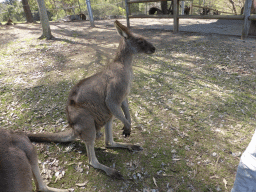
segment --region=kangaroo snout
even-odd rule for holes
[[[156,50],[156,49],[153,45],[150,47],[149,48],[146,52],[146,54],[153,54]]]
[[[154,53],[156,49],[154,46],[150,49],[151,53]]]

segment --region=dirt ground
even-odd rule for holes
[[[241,25],[237,22],[210,20],[180,20],[180,33],[172,34],[172,19],[131,19],[132,31],[145,37],[156,46],[157,52],[152,55],[136,55],[134,61],[134,78],[132,88],[129,97],[133,126],[131,137],[124,139],[121,133],[122,125],[119,121],[114,123],[114,137],[123,142],[139,143],[145,149],[139,153],[130,153],[124,150],[103,149],[104,141],[98,141],[96,153],[100,161],[109,166],[115,166],[128,179],[124,181],[113,180],[101,172],[89,167],[84,146],[79,142],[70,145],[44,144],[37,144],[39,158],[47,170],[51,170],[47,176],[50,186],[61,188],[72,188],[72,191],[130,191],[156,192],[169,191],[181,192],[188,191],[230,191],[233,185],[240,154],[245,150],[255,129],[256,91],[256,38],[252,37],[240,41]],[[51,23],[52,34],[57,39],[53,41],[37,40],[42,34],[40,24],[17,24],[13,26],[0,26],[0,125],[6,129],[35,132],[54,132],[63,130],[68,127],[66,120],[65,108],[67,96],[71,88],[81,79],[87,77],[96,72],[112,59],[118,45],[119,38],[113,24],[115,20],[97,20],[94,28],[90,28],[90,21],[78,22],[59,22]],[[59,178],[55,177],[60,173],[65,173]],[[126,24],[126,19],[121,19],[122,24]]]
[[[240,36],[242,31],[242,29],[243,21],[239,20],[227,20],[207,19],[180,19],[179,22],[179,31],[184,32],[194,32],[201,33],[214,34],[231,35]],[[130,19],[131,25],[131,26],[143,28],[148,29],[152,29],[173,30],[173,19]]]
[[[237,20],[231,20],[201,19],[203,20],[197,19],[180,19],[179,24],[179,31],[184,32],[191,32],[212,34],[216,34],[236,36],[241,36],[243,21]],[[149,30],[162,30],[173,31],[173,19],[130,19],[130,23],[132,28],[142,29]],[[23,38],[27,37],[31,37],[36,34],[37,36],[41,34],[41,28],[40,24],[32,25],[20,24],[16,24],[15,37],[21,37]],[[113,27],[114,20],[95,20],[96,29],[102,28],[101,29]],[[83,30],[84,27],[90,27],[90,21],[84,22],[71,22],[69,23],[71,30]],[[57,23],[51,22],[51,29],[54,33],[55,29],[57,31],[66,29],[67,23],[61,23],[55,22]],[[27,27],[34,31],[31,35],[31,33],[21,32]],[[13,26],[1,26],[2,30],[4,28],[13,28]],[[119,19],[124,24],[126,24],[126,19]],[[8,34],[11,36],[11,32]]]

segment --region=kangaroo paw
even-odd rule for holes
[[[96,140],[98,140],[104,135],[100,132],[97,132],[96,135]]]
[[[126,137],[130,136],[131,130],[127,130],[124,126],[123,130],[124,130],[122,134]]]

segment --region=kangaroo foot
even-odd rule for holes
[[[137,145],[132,145],[128,146],[128,149],[131,151],[142,151],[143,149],[141,146]]]
[[[122,148],[127,149],[131,151],[140,151],[144,149],[142,147],[138,145],[134,145],[129,143],[125,143],[117,142],[111,141],[113,142],[106,142],[106,148]]]
[[[124,179],[120,172],[114,169],[111,169],[111,168],[106,172],[107,174],[107,175],[114,179],[124,180]]]
[[[69,190],[65,189],[59,189],[46,186],[45,186],[41,189],[37,189],[38,192],[69,192]]]

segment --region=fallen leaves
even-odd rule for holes
[[[50,158],[43,162],[38,162],[42,165],[42,169],[41,173],[43,178],[47,180],[51,180],[53,178],[53,174],[55,177],[55,183],[59,180],[63,178],[65,174],[65,172],[62,167],[59,166],[59,160],[58,160],[55,158]]]
[[[83,183],[76,183],[75,185],[79,187],[85,187],[88,183],[90,181],[86,181]]]
[[[156,187],[158,187],[156,181],[156,180],[153,176],[153,181]]]
[[[49,181],[71,185],[79,191],[94,191],[97,184],[97,191],[138,191],[149,192],[185,190],[194,191],[215,191],[230,190],[234,178],[229,173],[235,169],[242,151],[248,142],[250,131],[255,129],[255,74],[256,70],[252,59],[255,51],[251,47],[256,41],[238,42],[236,37],[189,34],[173,34],[155,30],[145,32],[154,42],[159,50],[154,56],[136,56],[134,71],[134,82],[129,96],[132,119],[132,137],[125,139],[119,135],[120,123],[114,125],[114,137],[125,142],[142,142],[145,152],[135,154],[122,150],[115,150],[113,154],[104,155],[98,160],[108,162],[110,166],[115,167],[131,180],[122,182],[114,181],[95,169],[89,170],[85,152],[77,148],[75,144],[64,145],[46,144],[39,151],[42,155],[42,176]],[[105,50],[95,44],[114,40],[112,32],[104,28],[104,40],[95,38],[96,32],[99,28],[92,32],[90,28],[86,28],[86,22],[81,25],[77,22],[72,24],[72,30],[81,30],[89,36],[93,36],[95,41],[92,46],[86,38],[75,39],[67,36],[68,41],[57,41],[43,42],[35,40],[15,43],[0,51],[2,58],[0,78],[0,116],[1,126],[8,129],[23,129],[27,131],[44,132],[62,131],[67,125],[65,114],[65,104],[69,91],[78,80],[93,73],[106,63],[104,59],[113,49]],[[77,180],[73,181],[68,174],[75,174]],[[100,147],[104,145],[104,141],[97,141]],[[226,174],[225,178],[218,176]],[[108,187],[110,179],[112,186]],[[201,182],[205,177],[210,178]],[[60,25],[66,25],[58,23],[58,29]]]

